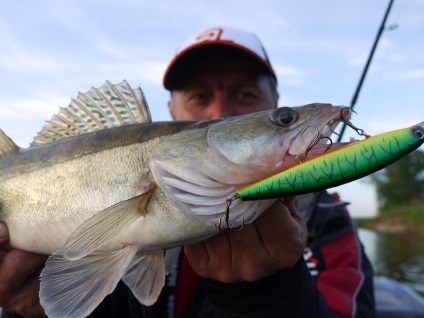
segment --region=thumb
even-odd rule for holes
[[[1,222],[0,223],[0,245],[2,245],[7,242],[8,242],[9,238],[9,235],[7,227],[5,223]]]

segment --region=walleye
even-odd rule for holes
[[[6,223],[9,229],[11,246],[25,250],[50,255],[41,276],[40,301],[49,317],[84,317],[91,313],[106,295],[112,292],[120,280],[124,281],[142,304],[151,305],[156,301],[165,281],[165,276],[177,259],[180,246],[202,240],[219,233],[218,225],[226,212],[226,200],[235,190],[295,165],[297,157],[307,153],[310,158],[323,152],[328,145],[316,142],[316,136],[328,137],[338,123],[346,117],[346,108],[323,104],[314,104],[298,107],[286,107],[232,118],[202,121],[152,122],[148,106],[141,89],[132,89],[126,81],[118,85],[106,84],[82,94],[45,124],[28,149],[21,149],[0,130],[0,220]],[[274,200],[234,203],[228,226],[235,227],[254,221]]]

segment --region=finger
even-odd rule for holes
[[[234,271],[234,281],[249,281],[251,282],[256,281],[276,271],[277,269],[277,265],[272,258],[269,257],[267,249],[261,236],[257,229],[256,222],[247,226],[240,232],[233,232],[229,233],[230,246],[232,247],[232,267]]]
[[[3,245],[9,241],[9,236],[7,227],[4,222],[0,222],[0,248],[2,251],[4,247],[1,245]]]
[[[280,199],[271,205],[256,221],[251,224],[246,225],[239,231],[233,231],[229,230],[225,232],[227,236],[229,243],[229,248],[233,255],[237,255],[245,257],[254,257],[255,255],[248,255],[255,253],[261,253],[264,251],[264,247],[263,242],[261,238],[261,234],[258,230],[256,223],[259,222],[266,224],[268,223],[273,224],[275,216],[275,214],[278,214],[282,208],[282,203],[284,199]],[[270,233],[272,237],[275,233]],[[258,258],[259,254],[256,254],[257,258]],[[262,219],[262,222],[258,221]]]
[[[228,241],[227,232],[223,232],[219,234],[199,243],[186,246],[185,251],[191,265],[198,275],[205,278],[211,278],[219,280],[225,279],[227,275],[223,275],[223,272],[229,268],[229,264],[228,259],[231,255],[231,249]]]
[[[244,228],[239,232],[229,232],[228,237],[232,248],[233,262],[233,267],[235,270],[235,277],[239,277],[240,280],[251,281],[256,281],[281,269],[288,267],[287,263],[281,263],[282,256],[287,254],[287,245],[291,246],[292,237],[290,232],[285,230],[284,226],[287,226],[287,215],[289,215],[288,209],[281,203],[285,200],[278,200],[272,205],[254,222]],[[296,259],[300,256],[304,249],[300,251],[296,251]],[[287,198],[286,201],[291,202],[293,198]],[[289,262],[290,267],[293,262]]]
[[[297,197],[288,197],[284,199],[284,204],[289,210],[289,211],[293,218],[300,221],[302,218],[302,214],[301,216],[299,205],[299,199],[298,201]]]
[[[208,273],[208,255],[206,249],[204,245],[204,242],[199,242],[197,243],[191,244],[184,247],[184,251],[191,266],[196,272],[199,275],[206,278],[203,274]]]
[[[233,232],[228,230],[216,236],[204,241],[204,246],[208,256],[208,272],[202,273],[202,277],[212,278],[225,283],[232,283],[242,281],[255,281],[270,273],[270,267],[274,273],[276,266],[274,265],[270,266],[268,263],[269,258],[264,251],[264,247],[256,229],[254,225],[250,224],[244,226],[242,230]]]
[[[42,265],[36,272],[27,279],[24,285],[20,289],[14,290],[10,295],[9,293],[7,311],[15,312],[24,317],[46,317],[44,310],[41,305],[39,299],[39,277],[42,269]]]
[[[7,253],[0,265],[0,289],[4,290],[7,289],[10,293],[23,287],[28,280],[34,277],[38,278],[37,273],[44,265],[48,256],[26,252],[21,250],[13,249]]]
[[[281,269],[292,267],[302,255],[306,239],[306,229],[303,225],[301,218],[293,217],[298,214],[293,196],[276,202],[253,223],[246,226],[239,232],[226,231],[204,241],[186,247],[186,253],[192,267],[201,277],[214,279],[227,283],[242,281],[256,281]],[[286,205],[281,204],[282,200]]]
[[[256,220],[255,225],[263,243],[265,249],[270,256],[283,267],[290,267],[294,266],[303,252],[306,242],[307,236],[306,227],[295,206],[295,200],[288,200],[281,204],[274,204],[269,210]]]

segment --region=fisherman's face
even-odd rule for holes
[[[269,75],[265,75],[263,71],[249,60],[231,56],[216,56],[203,59],[196,62],[185,72],[185,76],[181,79],[180,88],[173,91],[169,106],[173,120],[186,120],[213,119],[246,114],[276,108],[278,97],[275,86],[275,80]]]

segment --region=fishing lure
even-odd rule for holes
[[[226,200],[228,209],[232,201],[239,200],[246,201],[268,199],[297,195],[317,191],[347,183],[361,178],[379,170],[391,164],[415,150],[424,143],[424,121],[414,126],[385,133],[364,139],[321,155],[255,183],[238,190]]]

